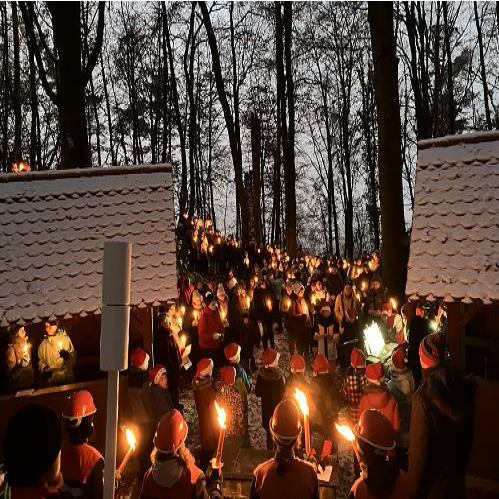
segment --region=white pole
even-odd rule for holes
[[[104,477],[104,482],[103,499],[114,499],[115,495],[115,481],[117,433],[118,411],[119,389],[119,371],[108,371],[108,378],[107,405],[106,434],[105,464]]]

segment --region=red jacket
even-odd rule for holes
[[[365,390],[364,394],[361,399],[358,412],[359,416],[367,409],[375,409],[382,413],[392,423],[393,429],[397,434],[400,430],[400,420],[397,401],[394,395],[389,392],[386,388],[369,385]]]
[[[61,456],[61,471],[65,480],[85,484],[99,460],[103,460],[103,457],[99,451],[93,447],[87,444],[73,445],[68,442],[64,442],[62,447]]]
[[[198,379],[193,382],[194,391],[194,395],[198,416],[200,435],[200,442],[202,450],[215,450],[218,440],[218,428],[216,411],[215,407],[216,393],[213,384],[213,378],[206,378],[204,379]]]
[[[199,320],[198,328],[199,340],[199,345],[201,349],[215,350],[218,349],[221,344],[221,339],[212,338],[214,334],[218,333],[222,335],[224,334],[224,328],[218,309],[212,310],[206,305]]]
[[[409,487],[406,472],[400,471],[395,484],[394,488],[391,493],[386,499],[409,499]],[[356,499],[380,499],[376,496],[368,490],[367,486],[362,477],[360,477],[353,485],[350,493],[350,497]]]
[[[60,496],[57,488],[48,488],[42,487],[35,486],[31,487],[17,487],[11,489],[11,499],[40,499],[59,498]]]

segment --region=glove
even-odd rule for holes
[[[69,361],[71,357],[70,353],[66,350],[62,349],[59,353],[61,358],[65,361]]]

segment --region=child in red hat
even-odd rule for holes
[[[236,380],[236,372],[233,366],[225,366],[220,369],[220,381],[216,398],[218,405],[226,411],[226,437],[242,437],[245,431],[244,422],[244,416],[243,399],[234,385]]]
[[[359,416],[359,404],[364,392],[367,381],[365,374],[366,361],[364,352],[357,348],[353,348],[351,355],[351,362],[342,386],[342,394],[348,405],[349,419],[352,426],[358,423]]]
[[[262,426],[267,433],[267,449],[273,449],[273,444],[272,436],[269,429],[269,422],[273,414],[275,408],[283,398],[285,387],[285,381],[283,373],[278,366],[279,354],[276,350],[269,348],[264,351],[262,355],[262,367],[259,369],[255,389],[255,394],[262,399]]]

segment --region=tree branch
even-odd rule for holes
[[[91,52],[86,66],[82,72],[82,78],[83,86],[85,87],[89,80],[93,70],[97,62],[98,58],[100,52],[102,47],[104,27],[105,1],[99,1],[98,10],[98,17],[97,34],[94,46],[92,52]]]

